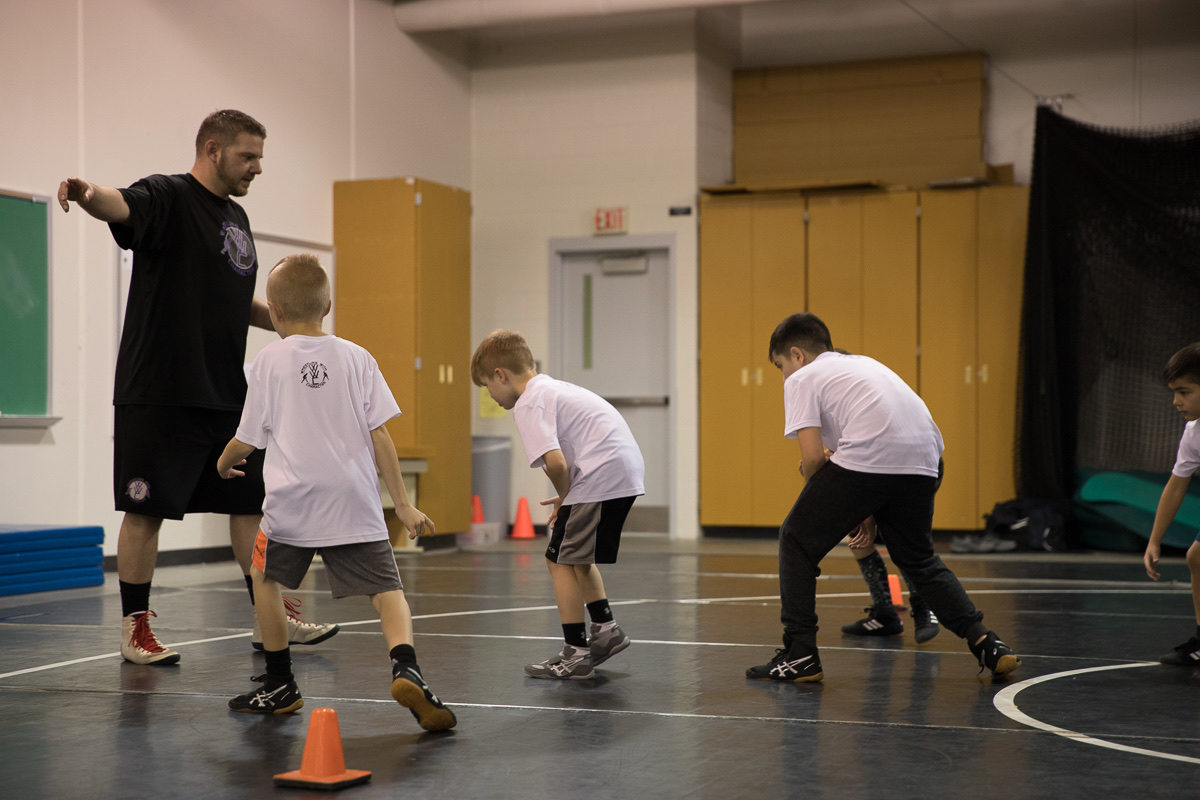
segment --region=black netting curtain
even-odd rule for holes
[[[1105,129],[1083,124],[1041,106],[1037,113],[1027,245],[1021,340],[1021,386],[1019,400],[1017,483],[1021,496],[1067,500],[1075,492],[1078,470],[1135,470],[1170,471],[1183,424],[1160,377],[1167,359],[1182,346],[1200,339],[1200,121],[1151,131]]]

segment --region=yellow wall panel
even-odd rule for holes
[[[899,375],[914,391],[918,390],[918,288],[917,195],[914,191],[865,195],[862,199],[862,253],[863,275],[861,352],[883,363]]]

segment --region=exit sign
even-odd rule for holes
[[[614,208],[599,208],[595,209],[593,221],[593,232],[598,235],[621,234],[628,233],[628,207],[616,207]]]

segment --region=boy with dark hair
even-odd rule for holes
[[[364,348],[324,332],[320,323],[331,307],[328,276],[314,255],[301,254],[284,257],[268,276],[267,300],[273,326],[282,338],[261,351],[250,369],[247,397],[239,426],[216,463],[221,478],[241,477],[238,468],[255,449],[266,449],[263,473],[266,491],[262,524],[255,543],[252,569],[267,670],[259,679],[263,686],[229,701],[231,711],[280,714],[298,710],[304,703],[292,673],[285,608],[279,586],[298,587],[316,553],[321,554],[334,598],[368,594],[379,615],[391,662],[393,699],[408,708],[426,731],[454,728],[457,718],[429,689],[416,662],[411,619],[382,512],[377,475],[381,475],[396,504],[396,514],[413,538],[434,527],[428,517],[408,503],[395,448],[384,423],[401,413],[374,358]]]
[[[563,651],[542,662],[525,666],[525,673],[532,678],[586,680],[594,677],[594,667],[630,646],[631,639],[616,625],[597,563],[615,563],[624,521],[637,496],[643,495],[644,461],[625,419],[607,402],[586,389],[538,373],[532,354],[521,334],[499,329],[485,338],[472,356],[471,373],[475,385],[484,386],[499,405],[512,412],[531,467],[543,467],[558,495],[541,503],[554,506],[546,523],[552,534],[545,555],[552,578],[565,641]],[[589,639],[584,620],[585,607],[592,620]]]
[[[747,678],[799,682],[823,680],[817,645],[816,584],[821,559],[847,534],[860,530],[860,548],[881,529],[893,561],[911,579],[943,624],[966,641],[981,666],[996,676],[1007,675],[1021,664],[1016,655],[987,626],[957,579],[934,552],[931,535],[934,496],[941,479],[942,438],[922,400],[892,371],[872,358],[835,353],[826,325],[813,314],[794,314],[781,322],[770,337],[769,358],[784,376],[785,436],[798,439],[806,485],[780,529],[780,581],[784,646],[769,663],[748,668]]]
[[[1162,375],[1173,395],[1173,405],[1187,421],[1179,443],[1175,465],[1160,497],[1150,537],[1144,555],[1144,566],[1149,577],[1157,582],[1161,577],[1158,568],[1163,538],[1185,498],[1191,478],[1200,467],[1200,429],[1196,426],[1200,415],[1200,343],[1193,343],[1176,352],[1167,363]],[[1164,665],[1200,667],[1200,533],[1188,549],[1186,559],[1190,574],[1196,629],[1194,635],[1159,659]]]

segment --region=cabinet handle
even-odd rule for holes
[[[438,377],[439,383],[446,383],[446,368],[444,364],[439,364],[438,369]]]
[[[761,367],[756,370],[755,379],[757,386],[763,386],[763,370]]]
[[[965,383],[971,385],[973,377],[972,365],[967,365],[965,369]]]
[[[743,387],[748,386],[749,380],[749,369],[744,367],[741,371],[741,384]]]
[[[988,364],[983,364],[979,372],[977,373],[981,383],[987,384],[988,380]]]
[[[453,365],[451,364],[446,366],[447,376],[447,383],[452,384],[453,382]]]

